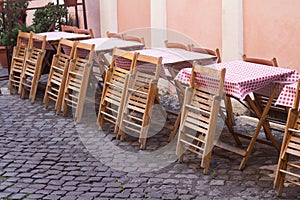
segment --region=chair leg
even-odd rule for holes
[[[277,193],[277,197],[278,195],[279,197],[282,195],[284,184],[284,180],[282,176],[279,181],[278,189]]]
[[[209,155],[205,155],[203,158],[203,166],[201,167],[205,168],[203,170],[203,174],[208,174],[210,163],[212,152],[211,150],[208,154]]]
[[[168,140],[169,142],[173,140],[176,135],[176,134],[178,130],[179,124],[180,126],[181,113],[179,113],[176,119],[175,123],[173,127],[173,129],[170,134]]]

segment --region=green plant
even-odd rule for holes
[[[4,4],[4,11],[1,18],[0,23],[0,45],[9,47],[15,45],[17,36],[18,34],[18,30],[27,31],[26,24],[26,9],[28,5],[29,0],[20,0],[22,1],[14,2],[8,2]]]
[[[54,3],[53,2],[49,2],[45,7],[41,9],[37,9],[34,14],[33,23],[30,27],[29,25],[29,30],[31,30],[35,32],[36,33],[51,31],[55,30],[60,28],[61,25],[66,24],[65,16],[67,16],[68,12],[67,8],[63,7],[55,7]]]

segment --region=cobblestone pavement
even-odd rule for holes
[[[56,115],[51,107],[47,109],[42,105],[42,91],[33,105],[27,99],[23,100],[16,95],[10,95],[2,89],[3,94],[0,99],[0,199],[119,199],[236,199],[276,199],[276,191],[273,187],[274,173],[278,155],[274,148],[261,144],[256,144],[254,151],[248,162],[247,167],[242,171],[238,170],[241,159],[239,156],[217,148],[214,149],[209,174],[204,176],[201,169],[196,164],[200,162],[199,158],[188,156],[184,163],[179,163],[175,161],[168,163],[157,171],[149,171],[146,165],[142,163],[135,157],[128,157],[127,152],[139,152],[136,138],[127,136],[124,142],[116,141],[113,133],[108,133],[113,129],[108,126],[104,138],[116,145],[122,146],[124,155],[116,154],[114,148],[108,149],[105,159],[99,158],[97,153],[95,144],[99,141],[104,147],[106,142],[95,139],[91,148],[87,145],[93,140],[93,135],[85,125],[75,124],[72,118]],[[149,139],[147,143],[147,152],[167,143],[168,130],[163,130],[157,136]],[[295,199],[300,198],[300,189],[291,185],[284,188],[283,199]],[[252,131],[254,127],[246,123],[238,123],[236,128],[240,131]],[[120,159],[119,167],[111,165],[112,158]],[[5,88],[8,81],[1,81],[0,87]],[[231,140],[227,133],[226,129],[224,129],[225,140]],[[91,122],[92,127],[96,122]],[[143,173],[141,169],[145,169]]]

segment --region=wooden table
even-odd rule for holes
[[[264,65],[240,61],[234,61],[230,62],[225,62],[217,64],[210,66],[219,69],[226,68],[226,73],[224,87],[226,96],[235,98],[240,100],[244,100],[248,102],[251,108],[255,113],[259,120],[254,135],[253,135],[246,151],[226,146],[220,143],[219,146],[243,156],[243,159],[240,165],[240,169],[244,169],[247,161],[253,149],[255,143],[257,139],[259,133],[262,126],[264,127],[266,136],[270,139],[277,150],[280,151],[280,146],[271,131],[269,124],[265,120],[272,102],[278,91],[280,84],[284,84],[296,82],[299,78],[299,74],[294,70],[283,68],[276,68]],[[257,108],[255,104],[253,99],[249,96],[252,92],[265,87],[272,85],[271,83],[273,83],[274,88],[270,88],[271,94],[267,105],[265,109],[261,112]],[[188,85],[191,73],[191,69],[182,69],[178,74],[175,79]],[[232,110],[228,109],[227,113],[232,116]]]
[[[55,32],[48,32],[38,33],[38,35],[42,35],[42,36],[46,35],[47,36],[46,38],[47,44],[46,49],[49,50],[56,50],[60,39],[62,38],[70,40],[81,40],[90,38],[90,36],[89,35],[73,33],[57,31],[53,31]]]
[[[95,44],[95,52],[98,59],[94,59],[98,64],[99,65],[100,73],[103,74],[110,64],[110,60],[106,58],[106,54],[109,53],[110,54],[115,47],[118,48],[125,50],[135,50],[142,49],[144,48],[144,44],[137,42],[131,41],[127,41],[116,38],[90,38],[92,39],[82,40],[80,42],[88,44]]]

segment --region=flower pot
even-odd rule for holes
[[[4,46],[0,46],[0,67],[5,68],[9,67],[8,66],[7,58],[6,53],[6,47]]]
[[[66,6],[71,6],[77,4],[77,0],[64,0]]]

